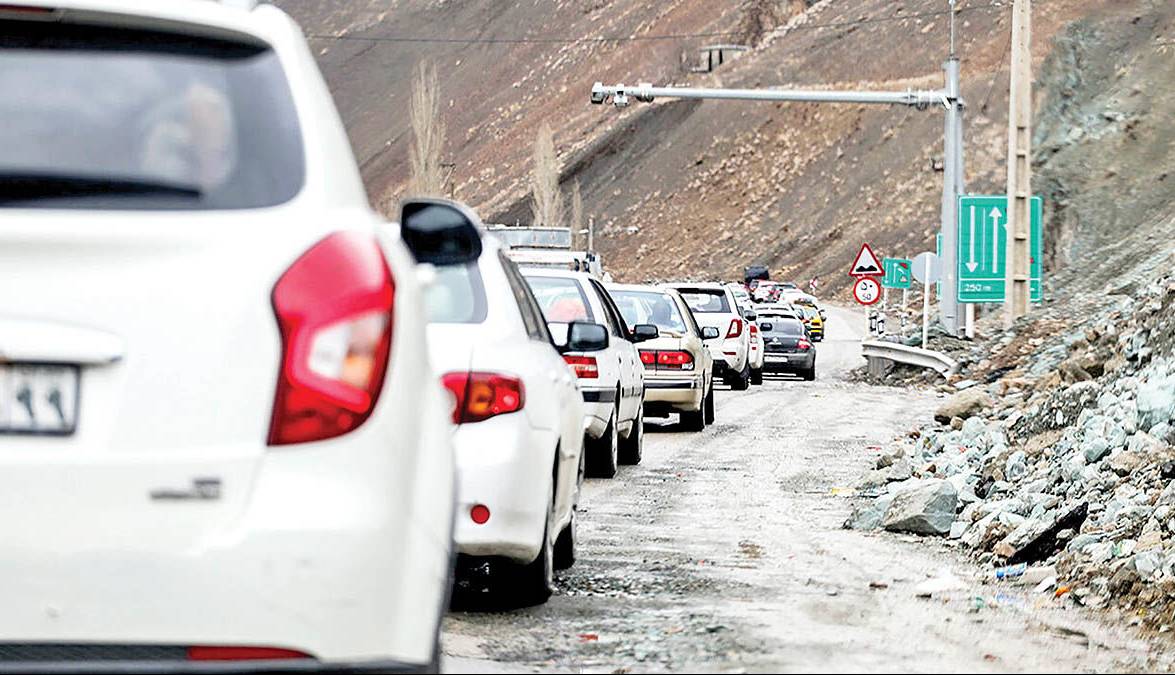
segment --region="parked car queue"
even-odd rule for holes
[[[6,122],[0,129],[0,310],[0,465],[9,484],[0,500],[17,517],[0,523],[0,672],[436,672],[440,623],[450,594],[522,604],[542,603],[551,593],[554,570],[575,563],[579,493],[585,474],[606,476],[642,459],[645,415],[679,414],[684,428],[698,432],[715,419],[714,383],[746,389],[757,367],[747,312],[722,285],[680,284],[610,288],[588,274],[517,268],[466,207],[442,200],[406,200],[394,224],[372,211],[340,117],[300,28],[270,4],[117,0],[7,0],[0,10],[0,104]]]

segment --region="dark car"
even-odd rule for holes
[[[765,355],[763,369],[765,373],[794,373],[810,381],[816,379],[816,350],[802,321],[797,319],[777,317],[769,317],[760,320],[759,327],[763,337],[765,346]]]

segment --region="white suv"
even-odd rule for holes
[[[461,603],[488,599],[495,605],[539,604],[552,593],[553,569],[569,567],[575,560],[575,507],[583,474],[583,404],[574,376],[555,347],[542,313],[527,285],[496,239],[487,236],[478,262],[441,268],[428,294],[430,355],[454,401],[454,439],[458,472],[458,513],[455,536],[459,552],[456,589]],[[431,199],[432,218],[453,218],[480,225],[473,213],[456,204]]]
[[[714,362],[714,374],[736,390],[747,390],[751,380],[750,337],[746,319],[742,316],[737,302],[730,289],[719,283],[708,282],[694,283],[678,282],[663,285],[678,291],[686,301],[699,324],[717,328],[721,337],[707,342]]]
[[[454,480],[448,396],[429,366],[419,271],[401,231],[373,214],[333,101],[297,26],[275,6],[237,9],[210,2],[144,2],[140,0],[5,0],[0,11],[0,304],[0,511],[0,670],[50,672],[202,672],[423,670],[436,667],[438,629],[449,587]],[[437,231],[418,241],[470,256],[477,234],[457,229],[458,242]],[[428,249],[415,249],[422,260],[441,263]]]
[[[602,324],[608,329],[608,348],[588,353],[572,350],[565,351],[564,359],[576,374],[585,404],[585,427],[588,438],[587,467],[589,475],[601,477],[615,476],[618,463],[635,464],[640,463],[643,452],[644,369],[635,343],[656,338],[659,334],[655,325],[643,324],[629,330],[619,310],[601,282],[586,273],[534,268],[522,270],[548,322],[557,344],[565,343],[570,322],[588,322]]]

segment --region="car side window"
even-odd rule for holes
[[[516,264],[500,252],[499,259],[503,266],[508,281],[521,314],[527,334],[531,339],[544,341],[549,343],[553,342],[543,315],[528,285],[518,272]]]
[[[625,339],[629,339],[629,335],[626,322],[623,319],[619,310],[612,301],[610,296],[600,283],[592,279],[590,284],[597,294],[603,306],[612,334]]]

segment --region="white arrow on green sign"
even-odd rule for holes
[[[904,289],[908,289],[912,287],[911,261],[907,259],[885,258],[881,261],[884,274],[882,284],[883,288]]]
[[[958,301],[968,303],[1001,303],[1005,301],[1007,228],[1007,196],[966,195],[959,197],[957,251],[958,277]],[[1030,246],[1031,253],[1030,274],[1030,292],[1032,302],[1041,302],[1042,257],[1043,253],[1042,222],[1042,199],[1034,196],[1031,200]]]

